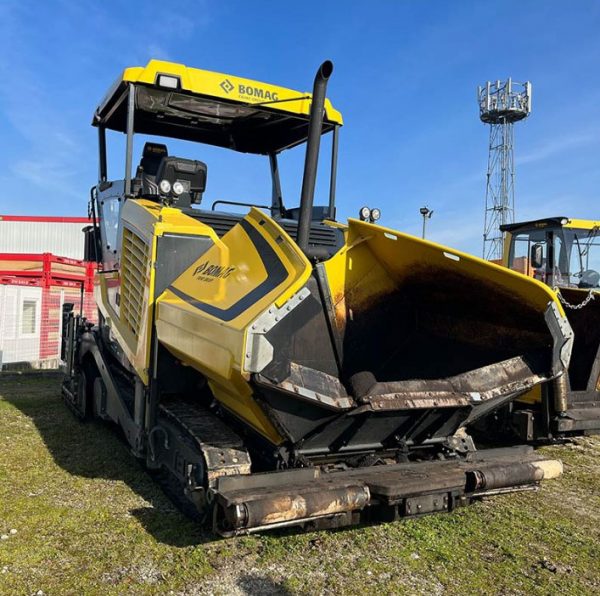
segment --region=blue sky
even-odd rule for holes
[[[338,213],[341,219],[355,215],[363,204],[382,208],[382,224],[419,234],[421,222],[418,210],[424,203],[435,210],[428,232],[431,239],[479,254],[481,250],[488,130],[479,122],[474,90],[488,79],[512,77],[533,82],[533,114],[515,129],[517,219],[559,215],[600,218],[600,3],[589,1],[454,2],[430,0],[371,2],[238,2],[199,0],[162,1],[0,0],[0,214],[84,215],[88,193],[97,176],[95,131],[90,125],[93,110],[124,66],[144,65],[152,56],[310,91],[315,69],[327,57],[336,64],[327,95],[343,114],[338,183]],[[170,153],[205,160],[209,168],[206,202],[221,198],[262,202],[270,197],[267,160],[188,144],[170,144]],[[291,205],[299,192],[303,153],[295,150],[282,165],[284,190]],[[121,177],[122,140],[111,135],[114,178]],[[320,202],[326,201],[326,184],[318,187]]]

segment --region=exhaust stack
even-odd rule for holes
[[[313,87],[308,136],[302,185],[297,242],[300,248],[306,253],[308,246],[315,187],[323,117],[324,105],[328,80],[333,71],[333,63],[328,60],[323,62],[316,74]]]

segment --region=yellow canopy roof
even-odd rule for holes
[[[152,60],[144,67],[132,67],[125,69],[109,91],[95,112],[93,124],[122,132],[126,132],[127,94],[130,83],[136,86],[134,130],[141,133],[196,141],[252,153],[272,153],[296,145],[306,140],[311,100],[311,94],[235,76],[207,71],[165,61]],[[323,132],[343,123],[341,114],[326,99]]]
[[[512,233],[532,228],[544,228],[554,226],[569,228],[592,230],[600,227],[600,220],[574,219],[561,216],[543,219],[505,224],[500,227],[501,231],[506,231]]]

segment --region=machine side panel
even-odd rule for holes
[[[125,356],[144,384],[148,384],[148,374],[152,323],[154,315],[155,278],[163,284],[169,279],[165,267],[156,269],[158,242],[169,244],[168,235],[202,237],[194,248],[196,257],[206,250],[207,243],[213,243],[216,239],[214,232],[204,224],[182,214],[178,209],[166,208],[155,202],[144,200],[127,200],[122,209],[122,231],[116,271],[101,273],[97,276],[96,302],[105,319],[110,319],[111,333],[115,336]],[[176,271],[177,264],[171,263],[170,271]],[[179,261],[192,258],[181,254]],[[187,248],[184,253],[191,252]]]
[[[185,363],[199,370],[208,380],[215,397],[227,408],[247,422],[274,443],[280,442],[280,437],[259,406],[253,399],[248,375],[241,371],[247,330],[252,321],[274,304],[282,304],[305,284],[311,272],[311,265],[287,234],[270,218],[254,208],[249,214],[205,252],[162,293],[157,302],[156,328],[159,341]]]

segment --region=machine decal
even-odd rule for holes
[[[277,91],[270,90],[255,86],[247,84],[237,84],[237,90],[238,94],[241,98],[253,101],[257,99],[276,102],[279,101],[279,95]],[[219,85],[224,92],[229,95],[236,87],[229,79],[225,78]]]
[[[195,268],[193,275],[199,280],[211,282],[214,279],[224,279],[230,276],[231,273],[236,270],[236,267],[227,267],[211,263],[206,261]]]
[[[225,79],[220,83],[220,87],[228,94],[234,89],[234,85],[227,79]]]
[[[240,84],[238,88],[239,95],[242,97],[246,97],[262,99],[270,101],[279,101],[278,92],[273,92],[256,87],[248,85],[244,85]]]
[[[168,289],[184,301],[198,309],[224,321],[231,321],[282,283],[287,278],[288,273],[284,265],[270,245],[260,233],[246,220],[241,220],[240,224],[251,240],[260,256],[268,274],[266,279],[244,297],[225,310],[202,302],[170,285]]]

